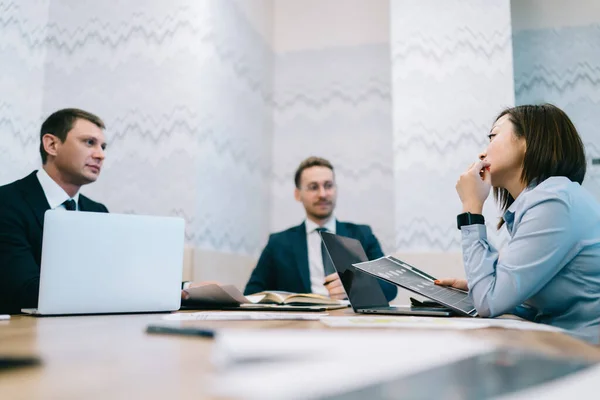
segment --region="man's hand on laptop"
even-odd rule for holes
[[[181,296],[182,300],[187,300],[189,297],[188,291],[186,290],[194,287],[198,287],[211,284],[221,285],[219,282],[215,281],[205,281],[201,282],[190,282],[186,289],[181,291]]]
[[[347,299],[347,296],[340,279],[338,273],[334,273],[325,277],[324,283],[325,287],[329,292],[329,296],[333,299],[340,300]]]
[[[466,291],[468,291],[468,285],[467,281],[463,279],[451,278],[443,278],[445,279],[440,279],[433,282],[437,285],[444,286],[448,286]]]

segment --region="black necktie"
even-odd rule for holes
[[[320,237],[321,243],[321,250],[325,277],[331,274],[336,272],[331,259],[325,247],[323,240]],[[315,229],[319,232],[327,232],[327,228],[322,227]]]
[[[76,209],[77,209],[75,200],[71,199],[69,199],[62,203],[68,212],[69,211],[76,211]]]

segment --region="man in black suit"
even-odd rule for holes
[[[106,142],[103,130],[106,126],[99,117],[80,109],[64,109],[51,114],[42,125],[40,135],[40,151],[43,167],[23,178],[0,188],[0,313],[19,313],[22,308],[37,308],[39,285],[44,213],[50,209],[62,209],[69,211],[108,212],[107,208],[102,204],[95,202],[79,193],[81,186],[94,182],[99,176],[105,155]],[[65,243],[65,251],[70,245]]]
[[[301,163],[295,174],[295,199],[303,204],[306,212],[306,220],[298,226],[271,235],[247,284],[244,293],[251,294],[267,290],[280,290],[299,293],[315,293],[325,295],[338,299],[345,299],[346,295],[338,275],[332,265],[329,257],[324,256],[319,231],[325,230],[343,236],[354,238],[360,241],[369,259],[375,259],[383,256],[380,245],[369,226],[337,221],[333,216],[337,195],[334,170],[330,162],[319,157],[310,157]],[[379,282],[388,300],[395,298],[397,291],[396,286],[383,282]]]

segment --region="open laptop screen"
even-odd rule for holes
[[[347,294],[352,307],[355,311],[361,309],[375,307],[387,307],[389,304],[378,282],[378,279],[366,273],[355,268],[352,264],[368,261],[368,259],[361,244],[358,240],[333,234],[326,232],[321,232],[321,236],[322,240],[335,268],[339,275],[343,286]]]
[[[87,212],[66,212],[58,210],[49,210],[45,212],[43,236],[38,311],[40,315],[58,315],[171,311],[179,309],[181,298],[181,285],[185,232],[185,222],[182,218]],[[140,283],[141,287],[133,289],[131,284]]]

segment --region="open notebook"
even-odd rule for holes
[[[256,305],[302,306],[322,306],[345,307],[349,304],[345,301],[340,301],[321,295],[309,293],[304,293],[300,294],[281,291],[266,291],[247,296],[245,296],[233,285],[225,285],[210,284],[191,288],[185,290],[190,296],[184,303],[185,305],[204,306],[208,308],[222,308],[235,307],[252,308]]]

